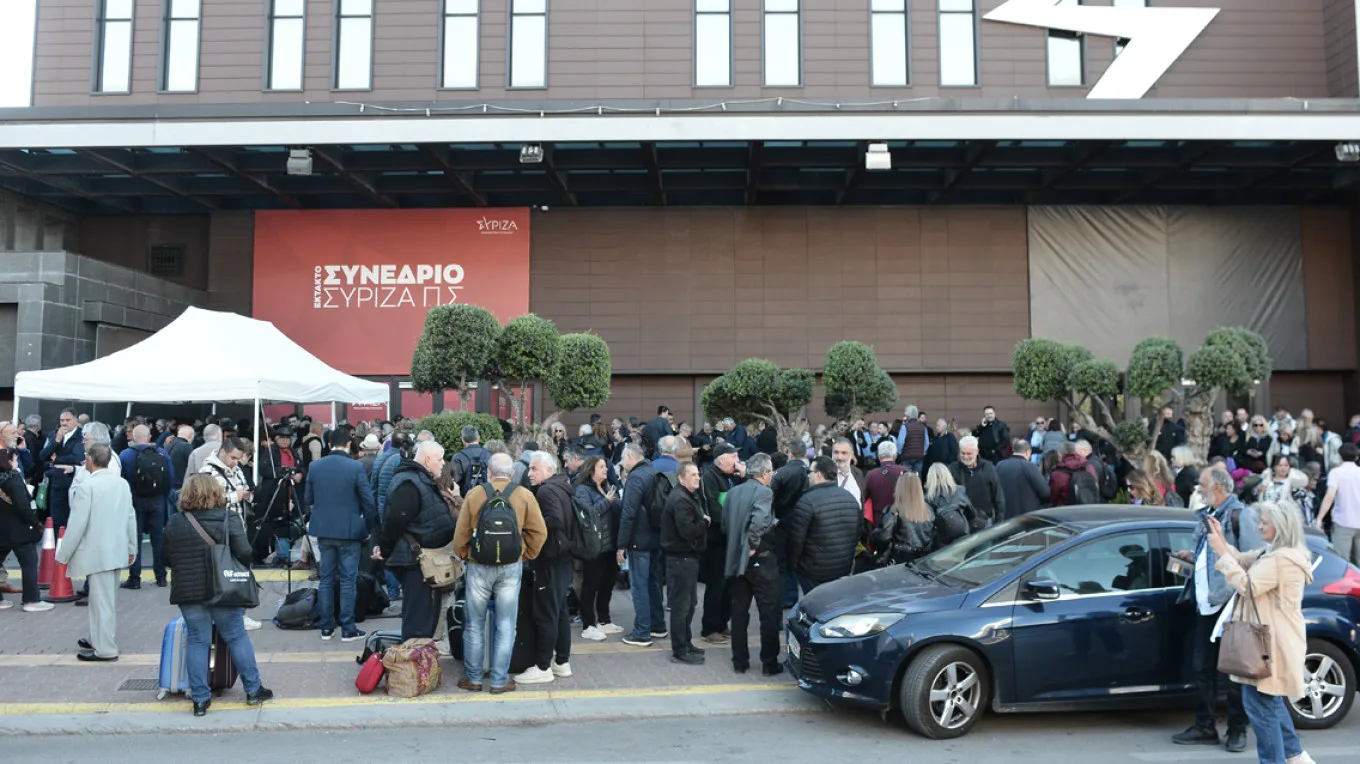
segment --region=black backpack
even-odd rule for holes
[[[1101,476],[1099,488],[1099,492],[1103,502],[1111,502],[1117,497],[1119,490],[1118,480],[1115,469],[1112,465],[1104,464],[1100,470]]]
[[[569,543],[572,556],[583,561],[595,561],[606,551],[606,542],[595,511],[574,496],[572,500],[573,519],[569,528]]]
[[[1069,474],[1070,478],[1066,505],[1087,505],[1104,503],[1099,486],[1095,478],[1085,469],[1073,470],[1068,468],[1060,467],[1056,470]]]
[[[273,621],[276,628],[288,630],[316,629],[319,624],[319,613],[318,592],[317,588],[299,588],[288,594],[278,609]]]
[[[132,492],[138,497],[154,497],[167,494],[170,486],[170,463],[165,457],[158,453],[154,446],[137,449],[133,469]]]
[[[485,450],[477,457],[468,456],[465,452],[461,451],[453,458],[457,459],[461,458],[462,470],[462,476],[458,483],[461,495],[465,497],[473,487],[487,483],[488,463]]]
[[[482,508],[472,538],[470,554],[472,562],[485,565],[502,565],[520,563],[523,553],[523,542],[516,513],[507,498],[519,487],[508,484],[505,493],[498,492],[489,482],[483,486],[489,499]]]
[[[653,478],[652,487],[646,498],[646,509],[647,521],[653,530],[659,530],[661,526],[662,515],[668,499],[678,482],[678,476],[674,473],[658,471]]]

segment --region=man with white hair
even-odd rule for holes
[[[881,521],[883,511],[894,502],[894,495],[898,478],[909,468],[897,463],[897,444],[892,438],[886,438],[877,445],[878,466],[868,471],[865,476],[865,500],[871,504],[876,528]]]
[[[567,598],[573,575],[570,535],[571,524],[575,522],[573,506],[573,490],[566,476],[560,473],[556,459],[549,452],[539,451],[532,455],[528,475],[547,530],[547,538],[538,555],[529,565],[535,578],[531,606],[534,635],[532,641],[535,664],[513,678],[517,684],[540,684],[572,676],[569,662],[571,635]]]
[[[193,451],[194,429],[190,424],[181,424],[177,429],[175,437],[164,445],[169,455],[173,472],[172,479],[172,491],[171,500],[172,508],[177,494],[187,476],[188,463]]]
[[[659,472],[676,473],[680,464],[675,456],[678,448],[678,440],[676,436],[667,435],[661,438],[656,445],[657,456],[651,461],[653,465]]]
[[[153,567],[157,587],[168,587],[167,574],[162,552],[163,530],[168,518],[168,503],[175,477],[170,456],[163,448],[151,444],[150,428],[144,424],[137,424],[131,430],[131,446],[118,455],[122,476],[131,489],[132,501],[136,516],[138,540],[144,535],[150,535],[153,555]],[[134,590],[141,588],[142,546],[139,542],[137,549],[137,556],[120,588]]]
[[[186,474],[197,474],[201,473],[208,457],[216,453],[221,446],[223,434],[220,426],[216,424],[208,424],[203,429],[203,435],[204,443],[192,452],[188,460],[186,470]]]
[[[905,411],[903,422],[895,436],[896,451],[905,467],[921,475],[923,470],[925,456],[930,444],[929,428],[920,419],[920,414],[916,405],[908,405]]]
[[[978,515],[985,518],[988,526],[1005,518],[1005,497],[992,461],[980,457],[979,439],[974,436],[966,436],[959,441],[959,460],[949,467],[957,486],[964,488]]]
[[[419,548],[435,549],[450,544],[454,538],[454,521],[435,481],[444,466],[442,446],[433,440],[417,445],[411,459],[402,459],[392,479],[377,548],[373,548],[372,559],[382,561],[400,578],[403,590],[401,639],[433,638],[437,624],[439,599],[426,583],[418,561]]]

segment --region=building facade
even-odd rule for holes
[[[872,343],[907,403],[966,422],[989,404],[1014,423],[1056,411],[1015,397],[1007,370],[1014,343],[1033,335],[1083,343],[1122,365],[1139,338],[1162,333],[1191,351],[1216,325],[1250,325],[1269,339],[1278,372],[1256,403],[1311,407],[1335,422],[1360,409],[1356,323],[1356,199],[1360,113],[1355,0],[1089,0],[650,0],[45,0],[39,6],[31,107],[0,111],[0,250],[75,254],[170,283],[153,307],[83,308],[75,336],[153,331],[183,302],[267,317],[338,369],[393,380],[396,409],[410,415],[456,403],[400,389],[425,306],[455,299],[487,305],[503,320],[531,310],[568,331],[595,331],[611,343],[616,384],[605,414],[639,415],[663,403],[692,420],[705,383],[747,356],[818,369],[829,345],[846,338]],[[70,361],[26,348],[22,329],[8,372],[91,359],[104,345],[73,342]],[[16,321],[36,276],[0,275],[0,322],[11,291]]]

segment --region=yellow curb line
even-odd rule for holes
[[[797,686],[781,685],[738,684],[734,685],[710,685],[602,690],[565,690],[523,691],[501,695],[485,693],[468,693],[444,695],[426,695],[414,698],[392,698],[380,695],[322,698],[287,698],[268,701],[264,708],[304,709],[447,704],[556,700],[582,700],[608,698],[682,697],[707,694],[797,690]],[[0,703],[0,717],[69,714],[142,713],[181,713],[188,705],[188,699],[176,697],[175,702],[117,703]],[[242,702],[223,702],[214,700],[213,710],[249,710],[253,708]]]

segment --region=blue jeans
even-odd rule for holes
[[[523,568],[522,564],[492,566],[468,563],[465,570],[464,668],[467,680],[475,684],[482,684],[484,673],[489,673],[490,687],[497,688],[505,686],[509,680],[509,668],[516,636],[516,625]],[[485,626],[489,602],[495,596],[493,644],[489,671],[484,672],[485,642]]]
[[[336,625],[335,602],[335,587],[338,568],[339,582],[339,620],[343,635],[348,635],[356,631],[354,616],[356,593],[356,583],[362,542],[339,539],[319,539],[319,545],[322,551],[320,563],[320,580],[318,591],[322,632],[333,631]]]
[[[228,646],[233,664],[239,673],[247,695],[256,694],[262,688],[253,647],[244,628],[242,608],[211,607],[201,604],[180,604],[180,609],[186,626],[186,661],[192,701],[204,702],[210,699],[209,678],[209,651],[212,645],[212,630],[214,623],[223,640]]]
[[[660,552],[651,551],[631,550],[627,552],[630,572],[630,590],[635,612],[635,622],[631,637],[641,640],[649,640],[653,631],[666,631],[662,590],[662,576],[659,567]]]
[[[1241,685],[1243,705],[1256,737],[1259,763],[1264,764],[1284,764],[1289,759],[1300,755],[1303,751],[1302,743],[1297,735],[1284,698],[1260,693],[1253,685]]]
[[[912,459],[900,462],[900,464],[918,475],[921,475],[923,470],[923,459]]]

